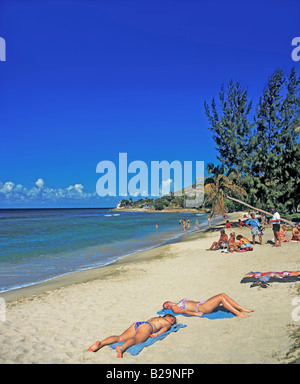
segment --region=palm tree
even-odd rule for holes
[[[223,174],[219,174],[217,177],[215,182],[213,183],[206,184],[204,189],[206,196],[205,203],[207,202],[211,203],[212,207],[212,216],[215,216],[215,214],[225,213],[225,209],[224,202],[225,198],[229,198],[228,193],[240,196],[247,196],[247,192],[241,187],[235,184],[233,180]],[[244,202],[239,202],[242,204]]]
[[[247,196],[247,192],[241,187],[235,184],[234,185],[234,180],[238,178],[238,176],[233,174],[230,178],[220,173],[216,179],[215,183],[210,183],[205,185],[204,189],[206,196],[204,206],[206,202],[211,203],[212,207],[212,216],[222,213],[224,216],[225,210],[224,202],[225,198],[229,199],[238,203],[244,205],[253,210],[261,212],[267,215],[272,216],[272,214],[259,208],[254,207],[236,198],[234,198],[228,195],[229,193],[240,196]],[[281,222],[282,221],[294,226],[294,223],[283,218],[281,218]]]
[[[213,163],[209,162],[206,167],[206,169],[209,175],[206,180],[206,184],[211,180],[215,181],[215,180],[219,174],[224,174],[226,170],[226,169],[223,164],[222,166],[221,164],[215,165]]]
[[[243,205],[247,206],[247,207],[265,214],[266,215],[273,216],[273,214],[263,210],[259,208],[256,208],[235,198],[231,197],[227,195],[226,198],[230,199],[231,200],[239,203]],[[280,220],[293,226],[295,226],[295,223],[292,222],[281,217]]]

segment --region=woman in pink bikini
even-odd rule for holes
[[[176,303],[170,301],[166,301],[163,305],[163,309],[171,309],[174,313],[191,315],[196,316],[203,316],[203,314],[207,314],[212,312],[221,304],[227,309],[235,315],[239,317],[248,317],[250,316],[243,313],[248,313],[253,312],[253,310],[244,308],[238,304],[227,295],[224,293],[222,293],[212,297],[206,301],[193,301],[186,298]]]

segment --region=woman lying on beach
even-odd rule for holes
[[[238,304],[227,295],[225,293],[221,293],[211,298],[204,302],[194,301],[190,300],[186,298],[176,303],[170,301],[166,301],[163,305],[163,309],[171,309],[174,313],[191,315],[200,317],[204,315],[212,312],[221,304],[228,310],[235,315],[239,317],[248,317],[250,316],[243,313],[248,313],[253,312],[253,310],[244,308]]]
[[[96,352],[105,346],[115,343],[125,341],[121,346],[116,346],[117,358],[122,358],[124,353],[128,348],[132,346],[146,341],[149,337],[153,338],[169,330],[172,325],[176,323],[176,318],[172,315],[166,315],[164,316],[154,317],[146,321],[137,322],[133,323],[130,327],[119,336],[110,336],[101,341],[97,341],[87,350],[92,352]]]

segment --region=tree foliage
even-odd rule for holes
[[[205,192],[206,196],[205,203],[210,203],[212,208],[211,212],[213,216],[216,214],[225,214],[225,200],[227,195],[231,194],[238,197],[247,196],[246,191],[241,187],[234,183],[234,179],[231,179],[223,174],[219,174],[215,182],[211,183],[205,185]]]
[[[226,90],[223,84],[220,89],[219,98],[220,105],[218,109],[214,98],[211,103],[211,109],[206,101],[204,104],[206,114],[210,123],[209,130],[213,131],[213,138],[216,144],[219,155],[218,159],[226,168],[234,168],[241,171],[245,168],[249,148],[248,144],[250,139],[251,125],[249,122],[249,116],[252,106],[252,102],[247,102],[248,92],[237,82],[230,81]]]
[[[294,67],[287,77],[281,69],[276,70],[269,78],[256,107],[254,116],[250,119],[250,114],[252,103],[248,101],[247,90],[243,89],[239,83],[230,82],[225,93],[223,85],[219,94],[220,104],[218,108],[213,98],[210,109],[206,102],[205,109],[210,125],[209,129],[213,132],[213,137],[217,146],[219,166],[210,165],[210,170],[217,175],[223,169],[227,171],[234,170],[239,176],[239,185],[245,189],[248,194],[247,201],[259,208],[275,205],[285,212],[294,210],[299,206],[300,156],[299,135],[300,113],[300,92],[299,88],[300,80]]]

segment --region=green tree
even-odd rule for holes
[[[205,101],[204,108],[210,124],[209,129],[213,133],[213,137],[219,154],[218,159],[227,169],[234,168],[242,172],[246,166],[247,160],[249,153],[249,146],[248,144],[250,139],[252,126],[249,122],[249,116],[252,106],[252,102],[248,102],[248,91],[241,86],[239,82],[230,81],[226,91],[223,84],[219,96],[220,105],[218,108],[214,98],[211,103],[211,108]]]
[[[238,197],[247,196],[247,192],[241,187],[235,184],[233,180],[223,174],[219,174],[217,178],[215,183],[205,184],[205,200],[204,204],[208,203],[211,204],[211,212],[213,217],[216,214],[225,214],[225,199],[229,197],[229,193],[238,196]],[[243,202],[236,199],[236,202],[243,203]]]
[[[300,166],[300,147],[299,142],[300,120],[300,80],[294,67],[287,77],[280,68],[270,76],[257,105],[253,119],[249,123],[249,118],[252,104],[247,101],[247,91],[242,88],[239,83],[230,82],[226,92],[223,85],[219,94],[220,102],[219,108],[213,98],[210,109],[206,102],[205,109],[210,125],[209,129],[213,132],[213,138],[217,146],[219,166],[208,164],[207,169],[209,175],[204,184],[216,184],[219,174],[225,174],[229,176],[233,170],[235,174],[235,183],[248,192],[247,203],[239,202],[264,212],[262,208],[275,205],[280,209],[282,213],[297,209],[300,202]],[[229,196],[228,199],[237,200]]]
[[[256,127],[252,138],[249,144],[251,151],[249,158],[249,165],[244,182],[248,184],[249,192],[249,199],[255,204],[261,207],[281,204],[286,206],[291,205],[288,201],[293,194],[293,190],[295,190],[295,183],[298,177],[297,174],[299,167],[296,162],[297,154],[297,134],[295,127],[299,122],[299,91],[298,89],[299,81],[293,68],[287,80],[282,70],[276,70],[270,77],[267,85],[259,101],[255,118]]]
[[[154,202],[154,206],[155,210],[163,210],[164,208],[164,204],[162,200],[160,199],[156,199]]]

